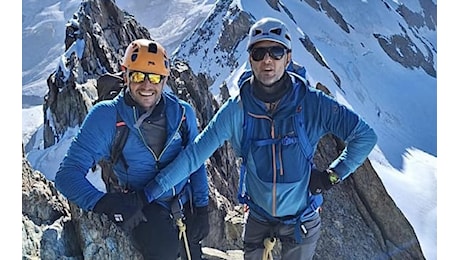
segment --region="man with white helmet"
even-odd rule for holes
[[[307,260],[313,258],[320,231],[321,221],[319,209],[323,201],[322,193],[338,184],[355,171],[364,161],[376,143],[377,137],[372,128],[358,115],[321,91],[311,88],[306,80],[289,69],[292,64],[292,38],[285,24],[278,19],[270,18],[263,18],[250,27],[247,48],[251,70],[242,74],[239,81],[240,93],[225,102],[202,132],[198,135],[193,144],[189,146],[171,163],[166,167],[146,186],[145,191],[149,201],[155,199],[200,166],[210,155],[226,141],[230,142],[237,156],[242,158],[239,193],[240,201],[248,206],[249,210],[244,230],[244,259],[249,260],[269,259],[275,241],[280,241],[282,245],[281,258],[292,260]],[[346,147],[327,169],[317,170],[313,164],[313,157],[320,138],[330,133],[347,142]]]
[[[154,201],[147,199],[143,189],[184,147],[192,142],[198,133],[197,122],[194,110],[190,105],[171,94],[163,91],[170,72],[169,59],[165,49],[158,42],[145,39],[139,39],[130,43],[125,52],[122,65],[126,87],[113,100],[101,101],[92,108],[85,119],[78,134],[72,143],[56,175],[55,181],[57,189],[70,200],[85,210],[106,214],[108,218],[130,234],[135,245],[142,254],[145,260],[176,260],[181,246],[187,245],[182,248],[182,259],[202,260],[201,241],[207,234],[209,230],[207,206],[208,198],[207,174],[203,164],[199,166],[188,176],[171,187]],[[85,178],[89,169],[102,159],[110,158],[112,142],[116,133],[117,122],[123,122],[129,129],[127,140],[121,154],[124,160],[119,160],[113,166],[121,191],[102,193]],[[180,243],[179,239],[183,221],[186,226],[187,241]]]

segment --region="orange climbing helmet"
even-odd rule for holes
[[[131,70],[139,71],[149,73],[153,73],[165,76],[169,76],[170,70],[169,58],[165,49],[162,45],[155,41],[146,39],[137,39],[130,43],[125,52],[122,64],[126,69]]]

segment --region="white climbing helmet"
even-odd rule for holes
[[[276,42],[281,44],[289,50],[291,50],[291,37],[289,32],[285,24],[279,20],[274,18],[266,17],[259,20],[250,28],[249,33],[249,37],[247,47],[248,52],[254,44],[261,41],[268,40]]]

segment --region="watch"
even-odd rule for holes
[[[327,169],[326,171],[328,174],[329,175],[329,179],[332,185],[336,185],[336,184],[340,183],[341,180],[339,176],[335,171],[331,169]]]

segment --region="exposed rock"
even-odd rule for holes
[[[56,259],[61,256],[66,256],[77,255],[79,249],[72,244],[75,239],[74,232],[68,232],[63,229],[70,221],[70,209],[67,200],[54,188],[54,184],[46,179],[41,173],[32,169],[29,163],[23,153],[22,168],[22,233],[23,239],[22,256],[31,259]]]
[[[132,16],[123,12],[111,1],[84,1],[71,20],[67,24],[67,33],[65,41],[66,51],[62,58],[66,62],[60,65],[59,69],[49,76],[47,83],[50,90],[45,97],[44,110],[45,117],[44,128],[44,147],[46,148],[57,143],[68,128],[79,126],[82,122],[97,95],[93,84],[88,84],[88,80],[93,79],[107,72],[111,73],[118,72],[120,62],[129,43],[138,38],[145,38],[150,39],[150,35],[147,29],[139,24]]]
[[[238,68],[241,64],[238,63],[238,54],[234,52],[238,45],[246,36],[249,31],[252,19],[250,14],[241,10],[238,5],[232,5],[232,0],[217,1],[213,12],[211,12],[204,22],[206,26],[197,28],[191,37],[184,39],[173,55],[173,60],[188,61],[192,58],[202,59],[204,65],[201,66],[199,74],[203,74],[210,86],[221,76],[234,69]],[[217,71],[216,76],[210,71]],[[214,68],[222,68],[222,70],[217,70]],[[226,95],[223,92],[222,96]]]
[[[22,224],[23,241],[22,252],[24,259],[141,259],[139,253],[135,250],[127,236],[115,225],[110,222],[106,216],[83,211],[69,202],[55,189],[54,184],[46,179],[42,173],[33,170],[23,154],[22,179]]]
[[[135,249],[129,237],[119,228],[108,219],[105,215],[101,215],[90,212],[85,212],[72,203],[71,206],[71,213],[72,221],[77,239],[76,242],[80,249],[84,260],[85,259],[143,259],[139,252]]]
[[[426,40],[416,36],[416,31],[423,26],[431,30],[436,30],[437,23],[436,6],[431,0],[419,1],[423,8],[423,13],[417,13],[413,12],[401,2],[395,11],[386,4],[389,11],[396,12],[405,20],[409,27],[413,32],[408,32],[401,24],[401,33],[392,35],[384,35],[376,33],[373,35],[377,40],[384,52],[393,60],[399,63],[406,68],[421,68],[429,75],[436,78],[437,73],[435,68],[434,53],[438,52]],[[345,21],[342,14],[329,1],[303,0],[310,6],[316,10],[323,12],[330,18],[345,32],[350,33],[350,28],[354,28]],[[306,34],[305,39],[302,41],[307,50],[312,54],[319,63],[326,67],[322,58],[318,57],[316,49]],[[415,35],[418,41],[421,41],[425,48],[422,50],[418,49],[409,35]],[[333,70],[331,70],[335,77],[340,88],[340,80]]]
[[[339,185],[325,194],[322,215],[322,231],[316,255],[317,259],[425,259],[421,250],[413,228],[388,194],[370,162],[366,160],[362,166],[357,169],[355,173]],[[330,135],[322,139],[315,157],[315,164],[320,168],[325,168],[333,158],[336,158],[343,147],[343,143]]]
[[[171,73],[167,83],[178,97],[190,103],[193,107],[198,108],[200,113],[196,113],[198,118],[200,131],[204,128],[218,108],[218,104],[211,94],[207,89],[209,83],[204,74],[199,74],[195,76],[190,70],[189,66],[179,60],[175,60],[171,67]]]
[[[436,78],[436,72],[432,50],[432,48],[425,43],[425,50],[420,50],[417,45],[413,43],[411,39],[407,34],[395,35],[390,35],[390,36],[378,34],[374,34],[374,38],[378,39],[378,42],[387,55],[393,60],[399,63],[403,66],[407,68],[421,68],[429,75]],[[427,53],[427,58],[424,53]]]

